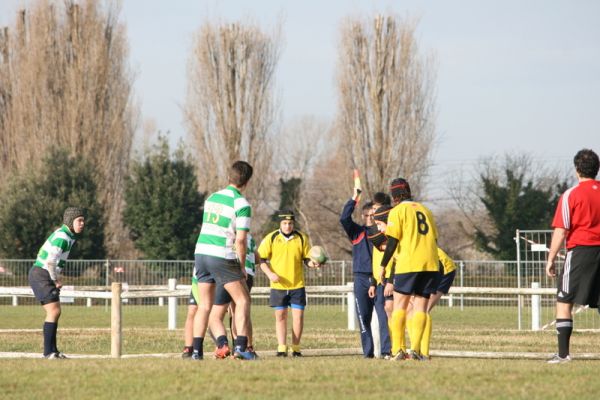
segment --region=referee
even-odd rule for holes
[[[578,180],[578,184],[564,192],[558,203],[552,225],[554,229],[546,269],[547,276],[556,277],[555,259],[565,240],[567,252],[563,268],[558,280],[556,311],[556,325],[558,336],[558,352],[548,363],[557,364],[571,361],[569,350],[570,339],[573,328],[572,312],[573,304],[588,305],[592,308],[598,308],[600,301],[600,182],[595,179],[598,173],[600,164],[598,155],[590,149],[582,149],[574,157],[575,170]]]

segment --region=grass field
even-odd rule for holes
[[[166,329],[166,307],[126,306],[123,310],[123,354],[164,353],[170,355],[164,358],[42,360],[38,359],[0,359],[1,399],[56,398],[66,399],[97,398],[142,398],[146,399],[181,398],[217,399],[222,398],[305,398],[318,399],[375,398],[386,397],[451,399],[478,398],[596,398],[600,385],[596,378],[600,360],[579,360],[563,365],[548,365],[541,360],[452,358],[436,357],[427,363],[366,360],[358,355],[307,356],[302,359],[278,359],[267,355],[275,348],[273,315],[268,307],[255,307],[253,311],[257,351],[265,355],[257,362],[207,359],[201,362],[181,360],[178,355],[182,345],[182,330],[170,331]],[[553,331],[535,332],[496,328],[514,324],[514,309],[474,309],[466,311],[441,307],[434,311],[433,351],[555,352],[556,338]],[[90,308],[66,306],[63,310],[59,332],[59,348],[67,354],[93,354],[108,355],[110,351],[110,314],[101,305]],[[346,330],[346,314],[337,306],[307,308],[303,347],[307,349],[356,349],[360,348],[359,333]],[[41,352],[41,323],[44,317],[40,306],[0,307],[0,352]],[[572,353],[596,352],[600,345],[600,332],[575,332],[572,339]],[[185,308],[179,307],[178,326],[183,325]],[[24,331],[7,331],[16,327]],[[212,351],[211,344],[204,351]]]

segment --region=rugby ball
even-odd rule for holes
[[[310,248],[309,253],[309,257],[312,261],[320,264],[324,264],[328,260],[328,256],[325,250],[322,246],[314,246]]]

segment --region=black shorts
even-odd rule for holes
[[[43,305],[60,301],[60,289],[56,287],[55,282],[51,279],[48,271],[39,267],[34,266],[29,270],[28,280],[36,299]]]
[[[413,272],[394,275],[394,291],[406,295],[417,295],[425,298],[429,298],[431,294],[435,293],[439,284],[440,274],[438,271],[424,271],[422,272]]]
[[[592,308],[598,308],[600,301],[600,246],[577,246],[567,252],[564,267],[561,273],[558,281],[557,302],[584,305],[588,305]]]
[[[306,306],[306,293],[305,288],[297,288],[299,289],[285,290],[275,289],[271,289],[270,296],[270,306],[278,310],[285,309],[289,307],[303,310]]]
[[[224,287],[224,285],[219,285],[216,289],[215,294],[214,305],[223,305],[228,304],[232,301],[231,297],[227,291]],[[248,274],[247,276],[246,283],[249,293],[253,286],[253,282],[254,278],[252,275]]]
[[[446,274],[441,276],[441,278],[439,284],[437,288],[437,292],[440,292],[444,294],[448,294],[451,286],[455,278],[456,273],[456,269]]]
[[[244,276],[237,260],[231,260],[205,255],[201,255],[195,254],[195,272],[199,283],[215,283],[220,286],[237,280],[242,280]]]

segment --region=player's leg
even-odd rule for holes
[[[235,304],[236,310],[234,317],[237,333],[238,334],[235,340],[234,347],[241,352],[246,352],[248,343],[248,329],[250,310],[250,299],[247,287],[243,278],[239,280],[226,283],[224,286]]]
[[[274,307],[275,317],[275,321],[276,335],[278,344],[277,351],[277,356],[287,356],[287,325],[288,307]]]
[[[297,357],[302,356],[300,343],[303,331],[304,321],[304,310],[306,306],[306,293],[305,288],[290,290],[290,298],[292,313],[292,356]]]
[[[415,295],[413,298],[413,315],[412,319],[411,340],[411,350],[413,354],[419,355],[421,347],[421,342],[425,328],[426,322],[426,316],[427,304],[429,299],[426,297]]]
[[[229,294],[225,289],[223,285],[216,285],[214,304],[209,317],[209,324],[210,330],[215,339],[216,344],[215,357],[218,358],[226,358],[231,353],[226,330],[224,323],[225,314],[227,313],[232,300]]]
[[[60,301],[55,301],[43,305],[46,314],[43,328],[44,342],[44,356],[48,356],[51,354],[58,354],[59,352],[57,348],[57,331],[58,323],[61,313]]]
[[[45,318],[43,328],[44,356],[50,358],[64,358],[61,353],[57,350],[56,341],[58,322],[61,314],[60,297],[59,298],[60,291],[56,286],[53,280],[51,279],[48,271],[37,267],[32,267],[29,272],[28,279],[30,285],[36,298],[40,303],[44,309],[45,313]]]
[[[388,325],[388,315],[385,309],[385,305],[386,301],[384,294],[384,289],[383,285],[379,284],[376,288],[376,293],[374,301],[374,305],[377,315],[379,323],[379,330],[381,350],[381,354],[383,358],[389,358],[391,355],[391,342],[389,330]],[[393,306],[393,301],[388,302]]]
[[[421,360],[421,348],[422,340],[426,326],[428,305],[431,294],[436,292],[439,285],[441,276],[438,271],[424,271],[415,273],[412,288],[414,292],[413,303],[413,313],[411,335],[411,358]]]
[[[208,321],[214,300],[215,288],[215,280],[211,274],[211,267],[218,267],[219,259],[213,257],[202,255],[195,255],[195,271],[198,282],[198,296],[197,300],[198,304],[198,308],[194,317],[193,330],[193,351],[192,358],[196,360],[203,359],[203,344],[208,325]]]
[[[182,357],[185,358],[191,357],[193,350],[193,325],[194,319],[197,309],[197,304],[189,304],[188,306],[185,324],[184,327],[184,349],[182,353]]]
[[[354,291],[356,307],[356,311],[359,324],[363,354],[364,358],[372,358],[374,355],[374,346],[371,328],[371,324],[374,301],[369,297],[368,292],[370,285],[369,277],[364,274],[354,274]]]
[[[405,342],[406,309],[410,300],[411,294],[405,294],[395,291],[393,295],[394,301],[394,307],[391,320],[391,327],[392,353],[395,359],[399,360],[403,359],[406,351]]]

